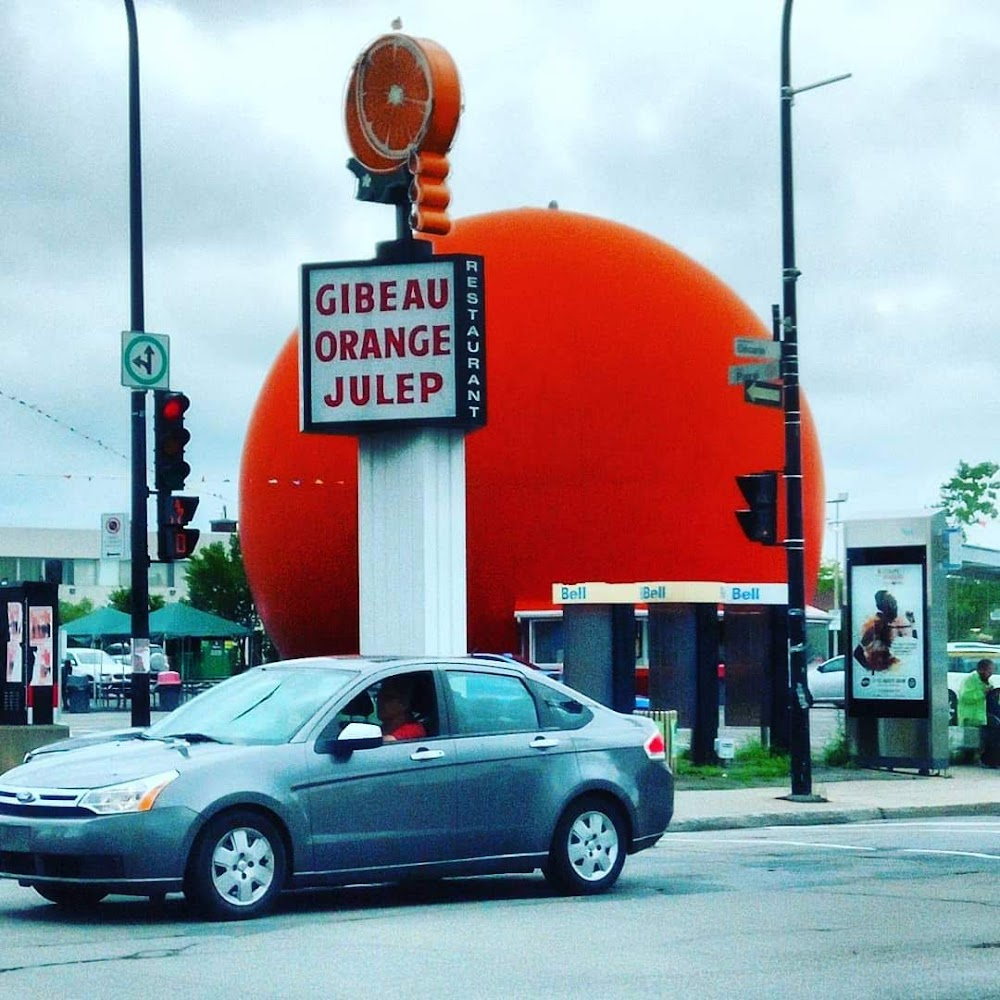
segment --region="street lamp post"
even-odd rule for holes
[[[132,390],[131,397],[131,635],[132,666],[131,681],[131,722],[133,726],[148,726],[150,722],[150,679],[146,670],[136,670],[136,652],[143,646],[148,648],[149,632],[148,587],[148,487],[146,475],[146,394],[144,390]],[[138,45],[134,0],[124,0],[128,26],[129,46],[129,166],[130,220],[130,332],[144,331],[143,264]]]
[[[841,562],[841,531],[842,521],[840,508],[849,498],[849,494],[841,491],[836,498],[827,500],[826,503],[835,507],[834,521],[831,522],[834,528],[835,543],[834,580],[834,601],[833,606],[835,611],[839,611],[842,605],[841,595],[842,591],[842,583],[840,574]]]
[[[785,0],[782,24],[781,55],[781,107],[780,122],[781,144],[782,260],[783,301],[781,371],[784,386],[783,403],[785,422],[785,469],[787,536],[785,540],[788,583],[788,643],[790,698],[789,743],[791,762],[791,799],[812,800],[811,756],[806,659],[803,496],[802,489],[801,428],[796,295],[796,282],[799,275],[795,260],[791,125],[791,108],[796,93],[847,78],[847,74],[794,90],[790,81],[790,33],[792,0]]]

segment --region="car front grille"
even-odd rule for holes
[[[92,880],[121,878],[123,874],[123,865],[121,857],[113,855],[60,855],[13,851],[0,851],[0,874],[19,877],[36,876],[69,879],[88,879]]]
[[[42,804],[31,804],[25,805],[0,802],[0,816],[7,816],[25,818],[54,818],[61,819],[84,818],[95,818],[95,813],[90,810],[78,807],[73,803],[57,806]]]
[[[65,817],[94,815],[89,811],[81,809],[77,805],[83,793],[75,790],[57,789],[27,788],[4,786],[0,788],[0,815],[27,817]]]

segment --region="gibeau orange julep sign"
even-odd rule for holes
[[[376,39],[364,50],[352,68],[345,97],[345,125],[353,156],[347,165],[358,179],[357,199],[396,206],[397,240],[379,244],[375,260],[302,265],[301,428],[306,432],[355,433],[383,426],[424,425],[473,429],[486,423],[483,258],[469,255],[433,255],[430,241],[413,238],[413,233],[444,234],[449,231],[448,155],[461,114],[461,92],[457,71],[449,54],[436,43],[396,32]]]

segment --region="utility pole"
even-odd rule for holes
[[[803,801],[812,800],[811,751],[807,692],[802,467],[796,284],[799,273],[795,260],[792,153],[791,142],[791,111],[795,93],[847,78],[847,74],[794,90],[790,81],[790,36],[792,0],[785,0],[782,24],[781,51],[781,104],[780,125],[781,147],[782,257],[783,301],[781,367],[785,429],[785,470],[787,536],[785,540],[788,583],[788,646],[790,697],[789,747],[791,758],[791,799]]]
[[[148,490],[146,474],[146,390],[132,390],[131,395],[131,641],[132,670],[131,677],[131,725],[144,727],[150,725],[150,683],[147,669],[136,670],[137,662],[148,664],[149,630],[148,587]],[[124,0],[129,32],[129,169],[130,219],[130,331],[144,332],[144,315],[139,71],[137,30],[134,0]]]

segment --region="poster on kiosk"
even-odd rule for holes
[[[882,548],[849,549],[847,555],[849,631],[847,665],[847,712],[851,716],[927,718],[929,710],[928,689],[926,551],[925,546],[895,546]]]

